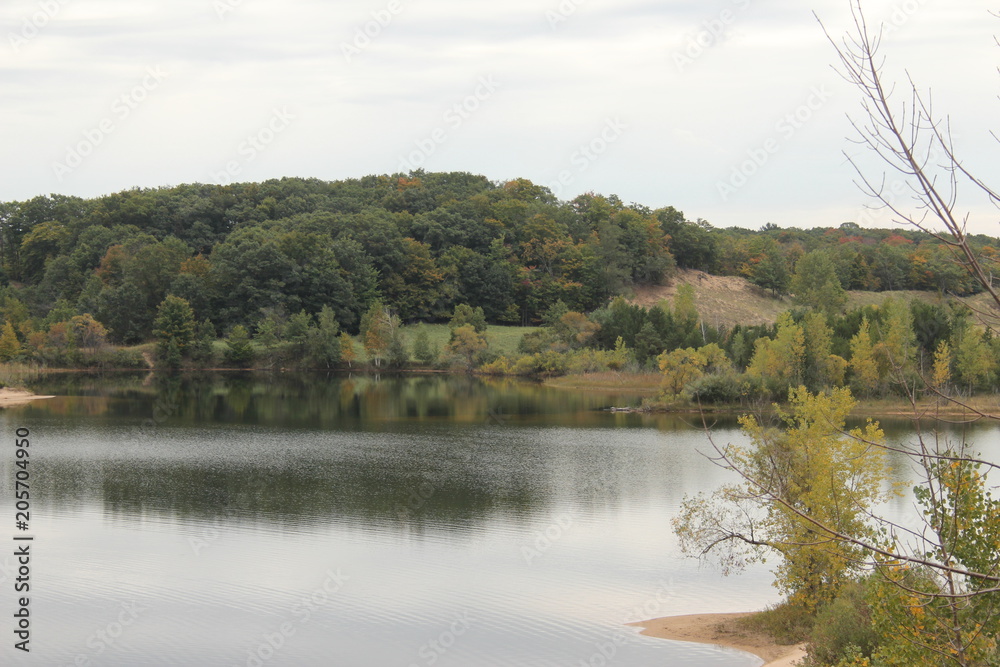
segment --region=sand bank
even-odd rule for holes
[[[6,407],[22,405],[34,400],[53,398],[55,396],[49,396],[37,395],[28,390],[5,387],[0,389],[0,407]]]
[[[700,614],[666,617],[630,624],[643,628],[640,634],[663,639],[720,645],[745,651],[756,655],[765,661],[767,667],[790,667],[806,656],[805,645],[778,645],[768,636],[746,630],[735,623],[736,619],[750,615],[750,612],[739,613]]]

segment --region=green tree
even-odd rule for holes
[[[913,489],[927,526],[919,531],[921,542],[917,555],[925,563],[915,564],[884,556],[877,561],[877,574],[868,598],[872,622],[880,643],[872,655],[873,664],[898,665],[955,665],[966,667],[996,664],[1000,618],[995,611],[1000,601],[995,575],[997,558],[996,535],[1000,534],[1000,502],[993,498],[975,455],[963,449],[943,452],[926,459],[927,481]],[[916,533],[909,532],[892,546],[901,553]]]
[[[996,359],[990,346],[984,339],[983,332],[970,326],[966,326],[960,331],[955,347],[955,369],[958,375],[957,380],[964,383],[970,395],[976,390],[987,387],[996,369]]]
[[[236,325],[231,330],[225,341],[226,345],[226,350],[224,355],[227,365],[242,368],[252,365],[254,360],[255,355],[249,333],[243,325]]]
[[[418,330],[415,336],[412,348],[413,354],[417,361],[426,365],[432,365],[437,359],[437,352],[430,347],[429,336],[425,326],[421,325]]]
[[[812,392],[843,384],[847,363],[843,358],[832,353],[833,339],[833,331],[827,324],[826,316],[821,312],[815,311],[807,314],[802,323],[805,347],[803,379],[806,385]]]
[[[176,338],[170,338],[167,342],[166,346],[158,356],[158,363],[164,367],[170,369],[177,369],[181,367],[183,361],[178,342]]]
[[[847,302],[847,294],[843,287],[834,263],[828,253],[822,250],[814,250],[801,257],[796,264],[795,271],[790,283],[790,290],[795,296],[796,301],[806,306],[831,315],[842,311]]]
[[[449,326],[453,333],[457,328],[467,325],[471,325],[479,333],[486,331],[487,325],[483,309],[482,307],[473,307],[467,304],[459,304],[455,306],[453,315],[449,323]]]
[[[307,349],[310,330],[314,327],[312,315],[303,310],[289,317],[284,329],[284,336],[290,346],[290,353],[297,359],[303,359],[307,353]]]
[[[272,310],[256,323],[256,330],[253,339],[260,350],[267,366],[272,366],[279,360],[279,345],[283,337],[284,329],[283,323],[279,315]]]
[[[308,346],[308,356],[310,363],[325,368],[332,368],[341,361],[341,343],[339,335],[339,326],[336,314],[330,306],[323,306],[317,318],[317,326],[309,331]]]
[[[202,366],[211,366],[214,359],[213,345],[216,339],[216,334],[214,326],[209,319],[204,319],[197,325],[193,339],[189,349],[190,358],[196,363]]]
[[[154,323],[154,334],[157,340],[158,355],[165,357],[171,341],[175,341],[178,352],[181,356],[185,355],[188,347],[193,339],[195,328],[195,321],[193,312],[186,300],[169,294],[160,304],[157,310],[157,316]]]
[[[789,281],[788,262],[779,244],[772,237],[762,237],[756,244],[755,251],[747,264],[745,272],[752,283],[771,292],[772,296],[777,297],[787,292]]]
[[[917,374],[917,345],[913,325],[912,312],[907,303],[900,299],[892,298],[887,300],[882,304],[883,322],[879,329],[881,336],[874,350],[876,359],[879,365],[879,373],[885,388],[894,387],[905,395],[909,395],[920,381]]]

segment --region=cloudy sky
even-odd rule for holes
[[[470,171],[498,181],[521,177],[549,186],[564,200],[590,190],[655,207],[671,205],[718,226],[831,225],[854,219],[885,227],[891,220],[885,213],[869,214],[842,151],[856,152],[847,115],[859,111],[859,97],[831,68],[836,56],[813,15],[815,10],[835,37],[850,28],[849,0],[504,0],[282,0],[6,0],[0,7],[0,113],[4,119],[0,158],[0,200],[19,200],[54,192],[88,197],[129,188],[204,182],[254,181],[287,175],[336,179],[422,168],[431,171]],[[933,88],[936,111],[950,113],[957,146],[970,167],[988,179],[997,174],[997,145],[989,131],[997,128],[1000,49],[994,39],[1000,28],[984,3],[962,0],[865,0],[868,21],[891,26],[883,44],[888,76],[903,81],[907,71],[922,88]],[[996,235],[996,211],[971,198],[959,200],[971,211],[970,227]]]

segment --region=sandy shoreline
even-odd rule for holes
[[[790,667],[806,656],[804,645],[777,645],[770,637],[745,630],[733,622],[738,619],[749,615],[753,612],[734,613],[700,614],[664,617],[630,624],[644,629],[639,634],[664,639],[718,645],[737,649],[755,654],[765,661],[765,667]]]
[[[28,403],[34,400],[53,398],[55,396],[49,396],[37,395],[28,390],[5,387],[0,389],[0,408],[21,405]]]

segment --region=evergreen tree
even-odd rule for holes
[[[227,365],[243,368],[252,365],[255,355],[251,342],[249,333],[245,327],[241,325],[234,326],[226,340],[225,361]]]
[[[185,355],[194,335],[195,327],[195,321],[193,312],[186,300],[169,294],[159,305],[154,323],[154,334],[157,340],[158,355],[164,358],[167,354],[170,342],[174,341],[181,356]]]
[[[7,362],[18,356],[22,351],[21,343],[18,340],[12,323],[8,320],[3,326],[0,336],[0,362]]]
[[[414,356],[418,362],[427,365],[431,365],[436,361],[437,355],[431,348],[427,331],[425,327],[421,326],[415,335],[412,349]]]
[[[214,358],[213,344],[216,338],[215,329],[210,320],[206,319],[197,325],[192,343],[189,349],[189,353],[192,360],[196,363],[202,366],[211,366]]]

